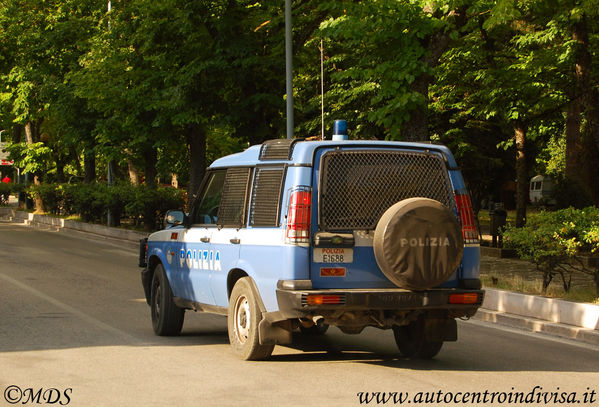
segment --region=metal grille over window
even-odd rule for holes
[[[298,139],[276,139],[274,140],[269,140],[263,143],[260,151],[259,160],[287,160],[291,159],[293,148]]]
[[[375,229],[379,219],[386,210],[394,204],[404,199],[415,197],[423,197],[437,200],[447,207],[454,209],[455,203],[444,161],[438,155],[424,152],[392,151],[370,150],[372,151],[335,151],[327,153],[323,156],[321,166],[321,181],[319,207],[319,219],[321,230],[347,230],[360,229],[364,230]]]
[[[225,181],[223,188],[222,196],[218,212],[218,224],[222,226],[242,226],[245,218],[245,207],[249,178],[250,172],[250,168],[228,168]]]
[[[279,225],[279,215],[281,188],[284,171],[282,168],[258,168],[255,173],[250,210],[250,225],[257,227],[275,227]]]

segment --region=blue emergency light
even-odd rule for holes
[[[335,120],[334,124],[332,141],[341,141],[348,140],[347,125],[347,124],[346,120]]]

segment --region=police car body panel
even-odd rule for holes
[[[457,339],[455,318],[472,316],[483,301],[483,293],[480,289],[478,235],[464,181],[451,152],[443,145],[378,141],[322,141],[274,140],[217,160],[210,166],[198,195],[182,225],[172,225],[148,237],[145,268],[142,277],[155,328],[178,318],[171,303],[182,308],[228,314],[230,339],[234,351],[244,359],[267,358],[275,343],[289,343],[293,329],[322,331],[326,324],[338,326],[343,332],[358,333],[366,326],[393,328],[400,352],[415,357],[433,357],[444,342]],[[161,264],[168,279],[166,287],[153,271]],[[404,236],[404,226],[414,234]]]

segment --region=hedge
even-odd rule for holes
[[[130,219],[136,226],[143,222],[147,230],[160,229],[160,222],[167,210],[184,208],[185,200],[184,191],[169,187],[159,187],[155,189],[150,189],[143,186],[134,186],[122,183],[111,186],[102,183],[78,184],[50,184],[32,185],[27,188],[27,192],[33,199],[36,195],[42,200],[43,208],[37,208],[43,212],[64,216],[79,215],[85,222],[105,222],[109,208],[118,226],[122,219]]]

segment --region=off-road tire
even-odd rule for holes
[[[429,341],[425,339],[424,332],[424,325],[421,319],[408,325],[402,326],[393,326],[394,337],[397,345],[402,356],[410,358],[431,359],[439,353],[443,345],[443,341]]]
[[[251,281],[249,277],[243,277],[237,281],[231,293],[229,302],[228,319],[228,335],[231,346],[235,354],[243,360],[260,360],[268,358],[272,354],[275,345],[271,344],[267,345],[263,345],[259,343],[259,324],[262,319],[262,315]]]
[[[151,316],[153,328],[156,335],[163,336],[175,336],[180,334],[183,325],[185,310],[176,306],[173,300],[173,294],[162,264],[158,264],[154,271],[151,288]]]

